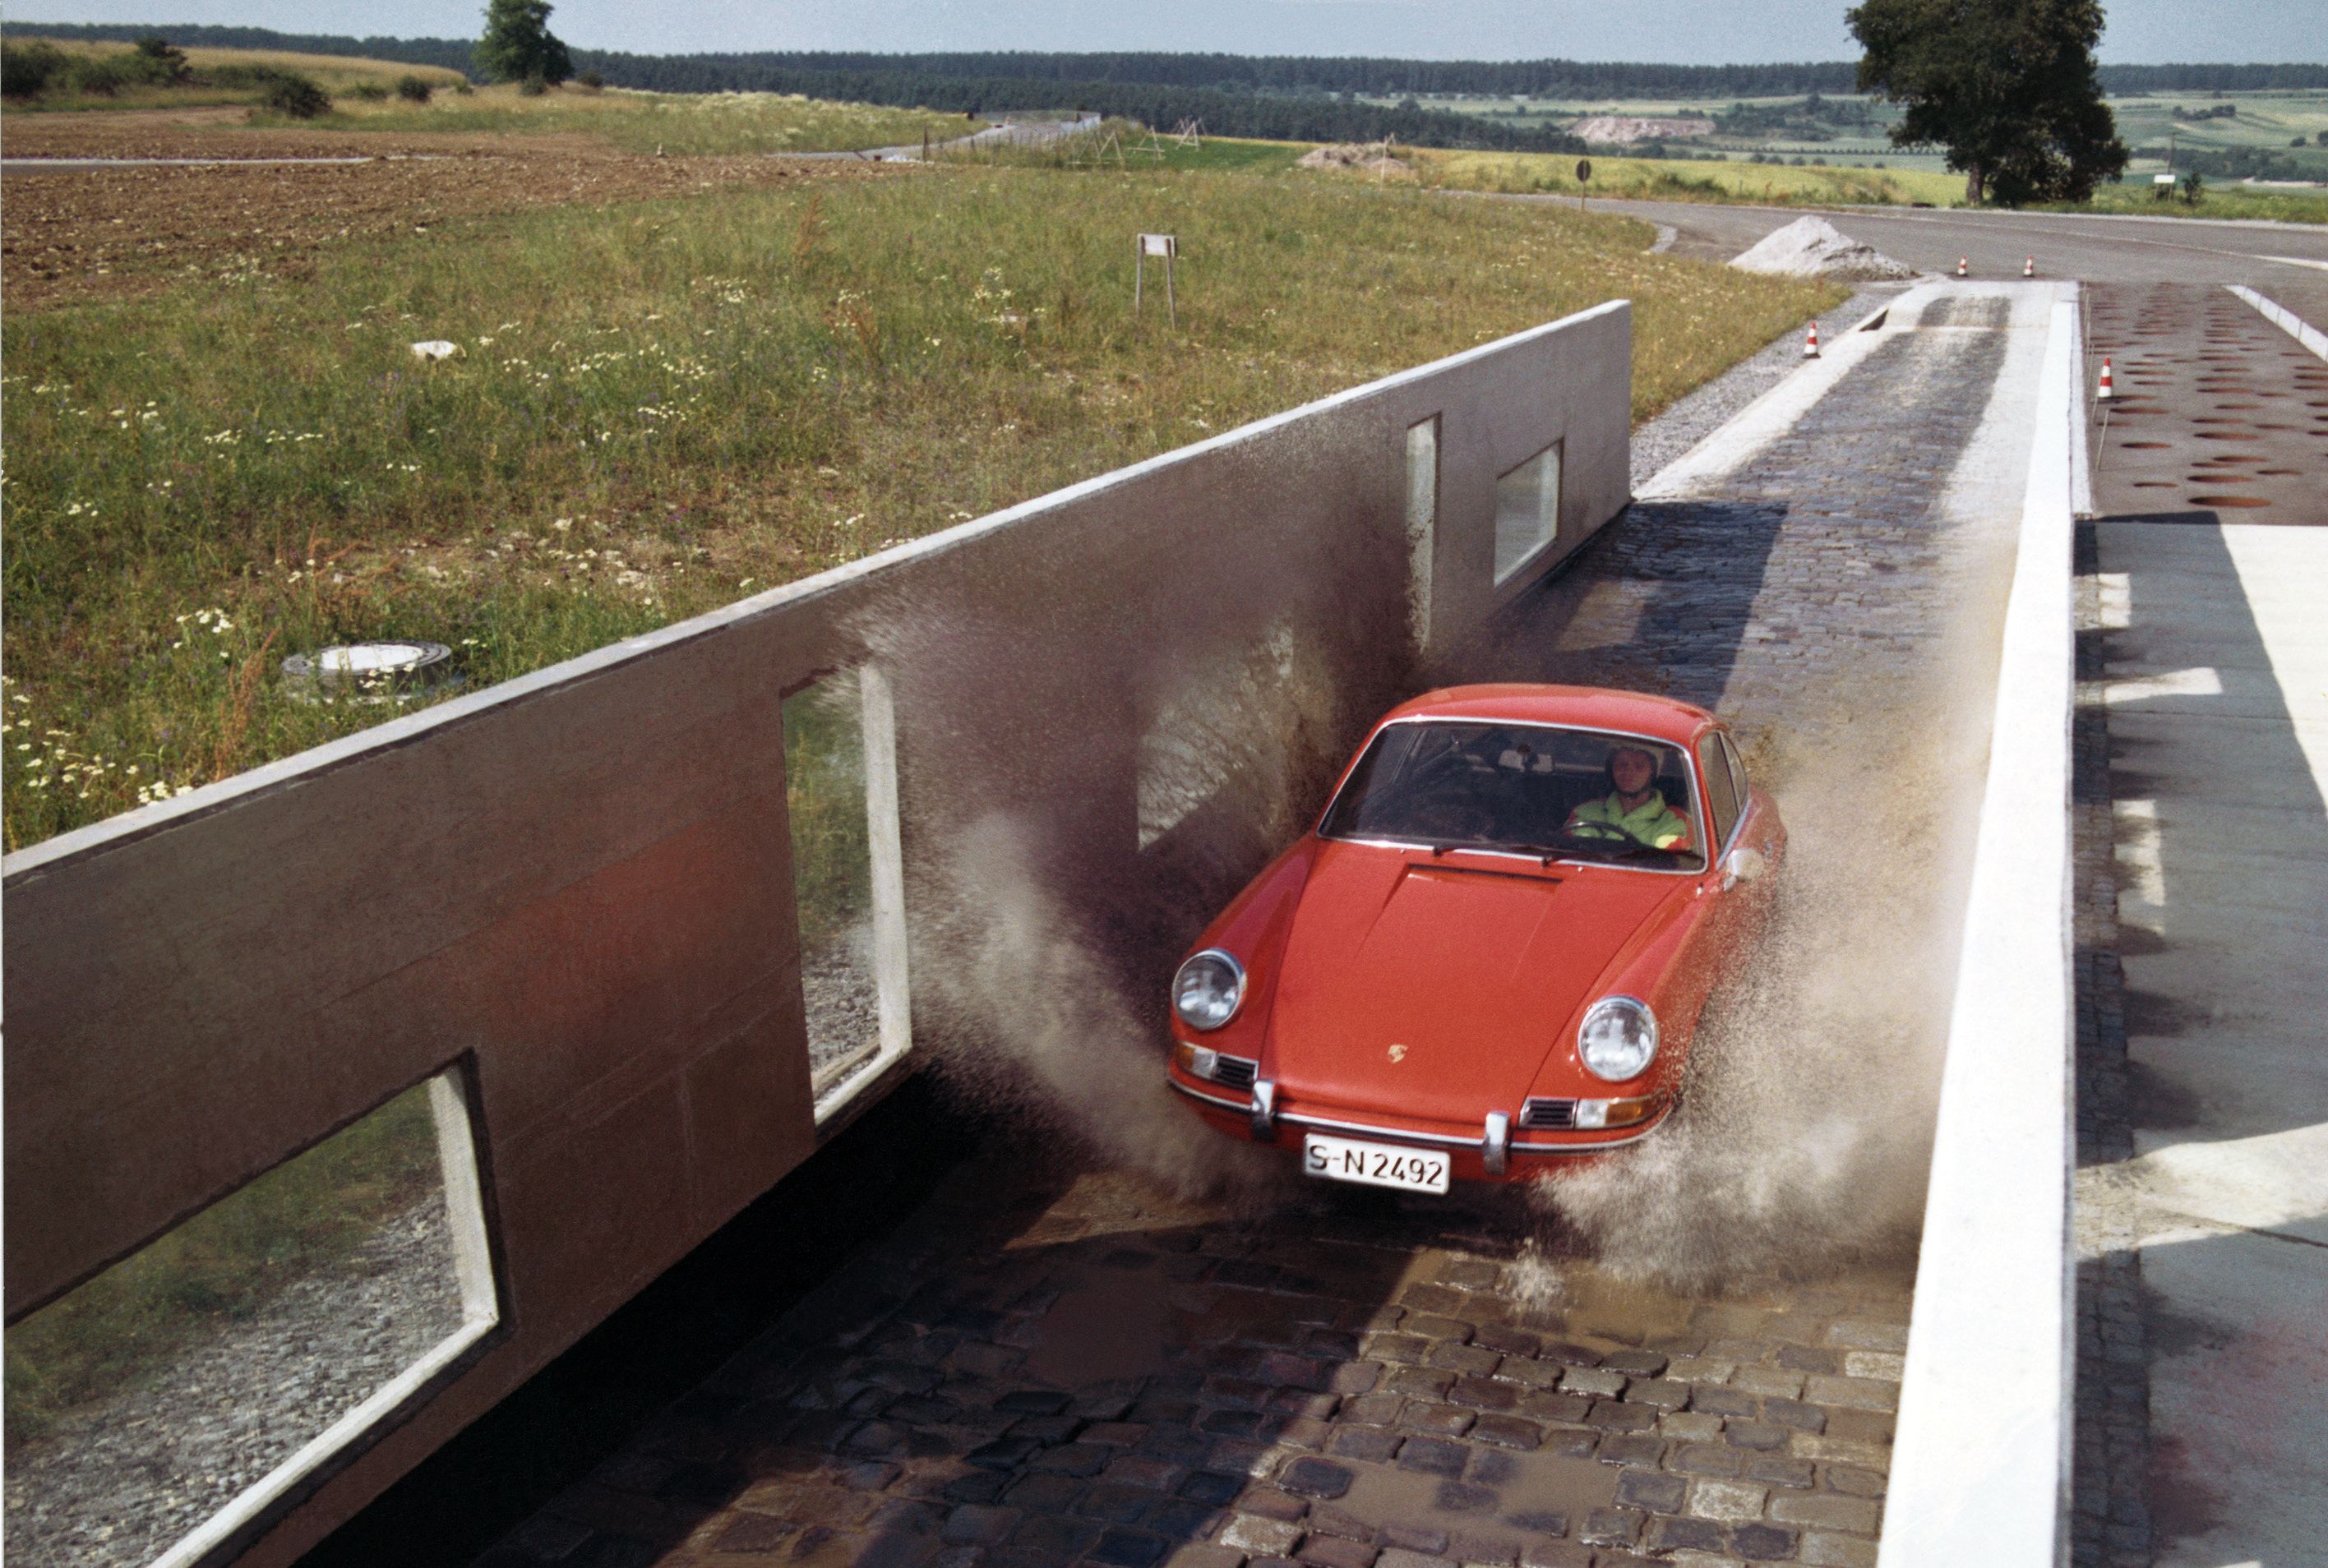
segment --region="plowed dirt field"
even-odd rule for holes
[[[0,206],[0,296],[10,312],[131,297],[191,279],[303,275],[331,247],[359,240],[426,232],[450,219],[568,203],[603,205],[732,187],[878,177],[881,166],[845,160],[807,161],[764,156],[662,157],[621,153],[583,136],[383,136],[248,127],[234,110],[10,116],[0,126],[0,145],[11,158],[277,158],[363,156],[363,163],[160,165],[8,173]]]

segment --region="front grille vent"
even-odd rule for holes
[[[1250,1090],[1257,1075],[1257,1061],[1223,1054],[1218,1056],[1213,1077],[1214,1081],[1229,1087]]]
[[[1570,1129],[1574,1126],[1575,1100],[1563,1098],[1532,1098],[1525,1101],[1518,1125],[1524,1128],[1536,1130],[1554,1130]]]

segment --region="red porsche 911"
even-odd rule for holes
[[[1693,1035],[1714,983],[1758,931],[1786,836],[1774,804],[1748,780],[1739,750],[1722,723],[1702,708],[1662,697],[1579,687],[1505,685],[1438,690],[1399,706],[1376,723],[1313,830],[1269,864],[1206,929],[1172,981],[1170,1085],[1222,1132],[1296,1149],[1307,1173],[1329,1180],[1443,1194],[1452,1180],[1520,1180],[1645,1137],[1672,1111]]]

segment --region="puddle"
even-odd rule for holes
[[[1353,1465],[1353,1484],[1333,1507],[1367,1523],[1393,1524],[1416,1533],[1441,1531],[1464,1537],[1458,1549],[1469,1560],[1497,1556],[1507,1561],[1542,1540],[1556,1515],[1572,1533],[1581,1528],[1589,1511],[1612,1504],[1619,1470],[1597,1461],[1544,1451],[1510,1452],[1474,1448],[1469,1465],[1460,1478],[1406,1469]],[[1446,1446],[1460,1457],[1463,1449],[1450,1443]]]
[[[1062,1295],[1042,1320],[1040,1342],[1022,1365],[1028,1377],[1056,1386],[1071,1389],[1159,1371],[1173,1313],[1160,1278],[1148,1269],[1101,1269]]]

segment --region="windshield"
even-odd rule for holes
[[[1507,723],[1432,721],[1393,723],[1378,733],[1327,812],[1319,832],[1326,837],[1395,840],[1441,849],[1469,848],[1694,871],[1704,865],[1686,759],[1679,748],[1661,742],[1594,731]]]

